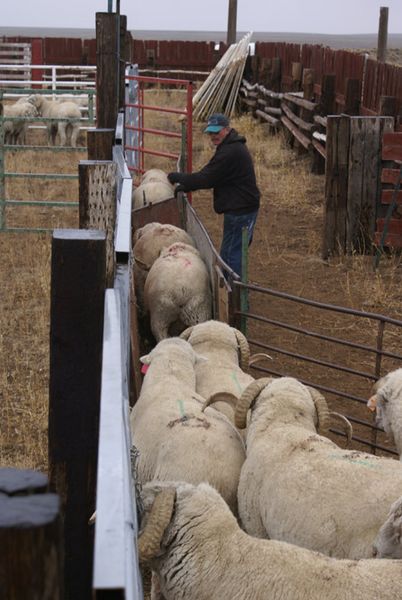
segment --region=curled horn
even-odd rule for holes
[[[236,405],[235,414],[235,425],[240,429],[244,429],[247,424],[247,412],[259,394],[267,385],[274,380],[271,378],[260,378],[249,384],[242,394]]]
[[[323,395],[319,391],[314,388],[307,386],[310,393],[313,401],[315,405],[317,416],[317,429],[321,434],[328,430],[330,421],[330,414],[328,406],[326,401]]]
[[[236,337],[237,342],[239,347],[239,354],[240,356],[239,363],[242,370],[247,370],[249,365],[250,355],[250,351],[248,342],[246,338],[242,332],[235,328],[232,328]]]
[[[265,353],[257,353],[253,355],[252,355],[249,360],[249,366],[250,366],[260,361],[261,360],[269,359],[272,360],[272,357],[269,355]]]
[[[204,403],[201,409],[203,413],[207,407],[216,402],[220,401],[228,403],[231,407],[235,410],[238,399],[235,395],[227,392],[218,392],[211,395]]]
[[[144,562],[149,560],[156,556],[160,550],[160,545],[162,537],[166,528],[169,524],[173,513],[176,492],[175,488],[165,488],[156,497],[154,501],[145,527],[138,539],[138,548],[140,561]]]
[[[349,420],[343,415],[339,413],[335,412],[330,412],[330,417],[332,417],[339,421],[342,427],[346,437],[346,447],[348,447],[351,441],[353,433],[353,428]]]
[[[179,338],[183,339],[187,341],[188,341],[189,338],[193,330],[194,326],[192,326],[187,328],[180,334]]]

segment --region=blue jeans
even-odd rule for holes
[[[220,252],[221,257],[226,264],[234,271],[241,276],[242,248],[242,231],[243,227],[247,227],[248,231],[248,243],[251,244],[258,211],[254,211],[249,213],[240,215],[230,214],[224,214],[224,222],[223,237]]]

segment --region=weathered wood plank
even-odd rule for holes
[[[313,111],[316,109],[317,105],[316,103],[310,101],[303,98],[301,98],[293,94],[288,93],[284,94],[284,99],[285,99],[297,105],[306,109],[306,110]]]
[[[327,124],[327,118],[319,115],[314,115],[313,119],[315,123],[325,128],[326,128]]]
[[[307,122],[298,116],[283,102],[281,105],[282,110],[290,120],[296,124],[299,128],[311,133],[317,128],[317,124]]]
[[[316,140],[313,139],[312,142],[313,147],[314,147],[325,160],[326,157],[326,148]]]
[[[271,116],[264,111],[258,110],[256,110],[256,114],[257,116],[271,125],[275,127],[279,126],[280,122],[278,118],[277,120],[276,118]]]
[[[328,116],[327,123],[326,168],[323,245],[322,255],[325,260],[331,255],[344,252],[346,245],[346,217],[349,147],[350,118],[346,116]]]
[[[304,148],[309,149],[311,146],[311,140],[297,129],[293,123],[285,116],[281,116],[281,121],[285,126],[292,134],[302,145]]]

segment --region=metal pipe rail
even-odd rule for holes
[[[346,376],[353,376],[357,381],[368,380],[373,382],[381,377],[384,358],[394,361],[400,366],[402,359],[402,355],[396,350],[386,348],[384,340],[386,326],[396,327],[398,332],[402,332],[402,321],[382,314],[362,311],[315,301],[260,286],[239,281],[233,281],[234,298],[233,315],[235,325],[245,332],[249,322],[263,323],[275,330],[294,332],[298,335],[316,339],[324,343],[333,344],[373,356],[375,363],[371,372],[366,361],[364,362],[365,370],[340,364],[336,361],[324,359],[321,355],[314,356],[299,352],[281,337],[279,344],[266,343],[253,336],[248,338],[249,344],[268,352],[273,352],[297,362],[298,365],[314,365],[328,370],[328,373],[342,373]],[[251,312],[248,307],[254,294],[272,296],[284,303],[288,301],[322,311],[342,314],[351,318],[368,320],[377,324],[376,343],[372,345],[354,340],[343,339],[314,330],[313,325],[315,321],[313,319],[304,326],[284,322]],[[397,455],[395,450],[377,442],[377,435],[381,430],[373,422],[350,415],[346,415],[350,420],[366,428],[370,433],[370,439],[364,439],[360,436],[353,435],[352,439],[369,447],[374,454],[378,450]],[[368,399],[348,391],[344,391],[327,384],[298,376],[297,378],[303,383],[314,387],[321,391],[361,405],[366,405]],[[283,370],[267,367],[253,366],[252,368],[265,374],[279,377],[292,375],[292,367],[288,367]],[[303,347],[298,339],[297,348]]]

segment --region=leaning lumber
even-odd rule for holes
[[[311,140],[297,129],[297,128],[287,116],[281,116],[281,121],[283,124],[293,135],[301,144],[303,146],[308,150],[311,146]]]

